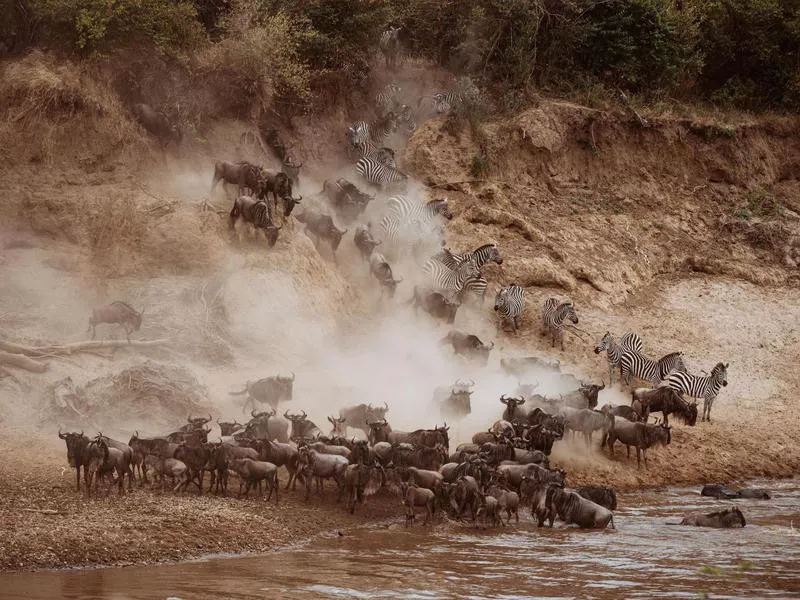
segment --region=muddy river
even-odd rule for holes
[[[432,531],[423,527],[382,526],[321,538],[302,546],[266,555],[233,558],[213,557],[200,561],[168,566],[6,574],[0,575],[0,599],[150,599],[374,598],[423,599],[462,597],[467,598],[781,598],[800,597],[800,479],[775,482],[752,482],[773,492],[773,500],[737,500],[747,519],[747,527],[739,530],[717,530],[672,526],[685,511],[710,510],[733,502],[701,498],[695,489],[651,490],[620,495],[620,507],[615,516],[617,531],[596,532],[565,528],[536,530],[524,515],[522,524],[491,532],[453,524],[438,524]]]

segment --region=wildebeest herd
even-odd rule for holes
[[[66,443],[69,463],[76,471],[76,486],[91,494],[107,479],[123,494],[125,476],[131,490],[135,480],[177,492],[202,491],[208,473],[208,493],[227,495],[230,473],[238,476],[240,497],[267,487],[267,500],[279,501],[279,474],[286,473],[285,489],[295,490],[298,480],[305,488],[305,499],[321,494],[330,479],[350,512],[382,488],[401,497],[408,524],[422,508],[427,524],[440,512],[493,526],[519,520],[519,507],[527,507],[538,526],[558,520],[588,528],[606,528],[618,503],[614,489],[595,485],[568,491],[565,471],[550,466],[551,451],[568,435],[581,434],[588,448],[596,431],[602,435],[601,444],[612,456],[618,441],[647,465],[647,449],[671,443],[671,414],[693,427],[699,410],[685,398],[704,399],[703,420],[710,420],[712,402],[727,381],[727,364],[720,362],[707,375],[690,375],[679,351],[654,360],[645,355],[640,337],[631,333],[616,339],[609,331],[593,348],[597,354],[606,352],[611,386],[615,373],[628,386],[632,376],[649,384],[648,388],[632,388],[631,405],[597,404],[606,384],[585,383],[566,373],[560,374],[561,388],[569,391],[556,397],[536,393],[537,383],[521,383],[534,372],[558,373],[560,366],[536,357],[502,357],[500,367],[521,382],[499,398],[497,420],[452,449],[448,425],[470,415],[474,381],[460,381],[434,389],[430,409],[443,420],[432,428],[401,431],[392,428],[389,405],[355,404],[326,417],[332,429],[326,434],[304,411],[279,413],[279,405],[293,400],[294,376],[277,375],[251,382],[232,394],[246,396],[242,406],[250,415],[248,422],[216,421],[221,435],[211,440],[211,417],[189,417],[187,423],[165,435],[144,436],[135,431],[126,444],[100,434],[90,438],[81,432],[58,433]],[[460,254],[445,247],[444,224],[454,216],[446,197],[423,202],[402,194],[381,199],[379,229],[359,220],[378,195],[406,185],[409,177],[397,168],[395,151],[386,143],[399,129],[408,137],[417,129],[415,111],[404,100],[400,86],[388,83],[374,98],[375,119],[355,123],[346,129],[348,151],[355,160],[354,173],[376,192],[366,193],[344,177],[324,182],[318,197],[334,215],[312,208],[306,200],[299,214],[293,211],[303,198],[293,196],[302,166],[292,159],[275,129],[265,139],[281,162],[281,170],[270,171],[247,161],[215,163],[211,191],[220,183],[236,186],[237,193],[228,217],[231,230],[243,222],[265,233],[269,248],[277,243],[283,224],[294,215],[319,252],[335,258],[344,235],[351,231],[354,246],[384,296],[391,300],[402,280],[392,267],[411,256],[420,268],[407,275],[414,290],[409,303],[446,327],[453,325],[461,306],[483,307],[489,283],[483,274],[488,263],[504,264],[498,245],[487,243]],[[541,329],[553,348],[565,349],[565,333],[578,331],[579,318],[573,301],[546,296],[541,302]],[[508,327],[515,333],[524,326],[526,290],[513,282],[496,292],[493,307],[499,330]],[[473,334],[450,328],[440,343],[477,370],[487,368],[494,343],[487,344]],[[89,322],[92,332],[99,323],[118,323],[128,336],[142,325],[142,314],[121,301],[95,310]],[[178,142],[180,133],[161,115],[139,108],[136,116],[153,135]],[[397,28],[389,28],[379,43],[389,68],[397,67],[401,48]],[[465,100],[453,90],[431,95],[435,114],[457,110]],[[736,518],[721,518],[693,519],[691,523],[736,522]],[[648,423],[650,413],[663,413],[662,422]]]

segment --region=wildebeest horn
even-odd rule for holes
[[[58,434],[59,438],[62,439],[66,439],[66,435],[62,434],[62,433],[59,427]]]
[[[289,420],[291,420],[291,418],[288,413],[288,409],[287,409],[284,414],[284,417]]]
[[[296,377],[295,373],[293,371],[292,373],[292,381],[294,381]]]
[[[476,384],[475,383],[474,380],[470,380],[470,382],[469,386],[472,387]]]
[[[390,410],[389,409],[388,404],[385,400],[384,403],[386,411]]]
[[[335,423],[334,419],[330,416],[328,416],[327,419],[331,424],[335,425]]]
[[[602,384],[600,388],[598,389],[604,389],[605,387],[604,379],[600,381],[602,382]]]
[[[492,341],[490,346],[489,347],[490,350],[494,348],[495,344],[495,343],[496,342]]]
[[[508,399],[504,396],[506,395],[501,395],[500,399],[501,403],[506,404],[508,403]]]
[[[302,418],[304,419],[308,416],[307,415],[305,411],[301,409],[302,414]]]
[[[293,199],[295,203],[301,203],[302,197],[302,195],[300,196],[297,197],[299,198]]]
[[[251,412],[251,417],[255,418],[256,417],[255,410],[256,409],[252,409]]]

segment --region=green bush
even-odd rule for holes
[[[205,38],[192,3],[180,0],[168,2],[160,0],[31,0],[31,9],[49,28],[66,32],[70,43],[80,50],[86,52],[111,50],[118,44],[139,39],[147,40],[161,51],[171,51],[192,48]]]

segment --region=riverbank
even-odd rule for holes
[[[6,571],[156,564],[189,560],[211,554],[240,554],[268,552],[312,538],[389,519],[402,523],[403,511],[399,499],[384,490],[371,498],[351,516],[337,501],[332,487],[327,488],[324,499],[304,500],[304,488],[282,493],[278,505],[259,498],[241,499],[189,493],[177,495],[135,488],[133,492],[119,497],[114,490],[105,498],[87,499],[76,491],[74,470],[66,468],[65,453],[46,441],[38,445],[39,454],[34,458],[21,445],[2,443],[2,455],[10,458],[0,469],[0,570]],[[800,453],[787,434],[773,434],[770,444],[758,446],[760,438],[754,434],[733,444],[738,429],[727,424],[700,424],[695,428],[675,426],[673,446],[650,451],[649,468],[636,469],[635,458],[626,459],[620,446],[614,461],[594,448],[588,453],[580,440],[573,444],[557,444],[552,457],[553,465],[567,469],[569,486],[588,484],[612,485],[621,490],[637,490],[647,487],[671,485],[699,485],[717,481],[733,482],[753,477],[785,477],[800,471]]]

